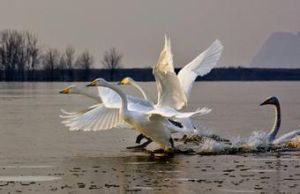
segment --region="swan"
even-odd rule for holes
[[[154,109],[150,111],[146,111],[142,110],[138,111],[137,110],[133,111],[128,109],[128,100],[125,94],[117,87],[107,82],[103,78],[98,78],[86,86],[100,86],[109,88],[116,92],[120,96],[121,100],[120,115],[123,121],[124,121],[135,129],[142,133],[143,135],[156,142],[166,151],[170,151],[174,150],[174,143],[172,138],[170,129],[176,130],[176,129],[167,118],[172,118],[177,117],[179,118],[190,117],[196,114],[207,114],[207,111],[200,110],[193,112],[180,113],[168,112],[169,109],[166,111],[161,112]]]
[[[263,106],[266,105],[270,105],[274,106],[274,110],[275,116],[274,124],[272,128],[267,134],[265,138],[267,144],[273,145],[275,146],[287,144],[289,142],[295,137],[299,135],[300,135],[300,129],[295,130],[287,133],[277,138],[276,137],[280,128],[281,122],[281,113],[280,104],[278,98],[274,96],[267,98],[264,102],[259,105]]]
[[[121,126],[124,124],[119,116],[119,111],[115,109],[115,105],[111,103],[119,100],[117,94],[110,89],[103,87],[98,87],[98,95],[91,93],[87,92],[86,85],[72,85],[63,89],[58,93],[65,94],[79,94],[90,98],[99,103],[86,109],[81,110],[78,112],[68,112],[61,108],[62,115],[59,116],[64,119],[62,123],[72,131],[76,130],[91,131],[95,131],[109,129],[113,127]],[[133,109],[137,109],[133,106],[138,106],[146,110],[152,110],[153,106],[151,102],[144,101],[137,98],[131,96],[127,96],[130,105],[129,108],[135,110]],[[128,146],[127,149],[131,149],[144,148],[153,141],[142,134],[139,134],[136,139],[136,143],[140,143],[144,137],[147,141],[142,144],[135,146]],[[103,121],[104,113],[110,114],[106,117],[114,119],[108,123],[105,121]],[[94,127],[89,127],[89,121],[91,124],[95,123],[98,118],[99,122],[97,124],[91,125]],[[173,120],[169,119],[170,123]],[[99,115],[94,117],[93,115]],[[125,127],[131,127],[126,125]],[[141,104],[144,106],[139,106]],[[147,98],[143,97],[147,100]],[[93,119],[89,118],[93,117]]]
[[[160,108],[171,107],[175,109],[180,110],[187,106],[189,97],[191,92],[192,86],[197,76],[203,76],[210,72],[216,65],[221,56],[223,49],[222,43],[218,40],[214,41],[211,46],[199,55],[192,61],[186,65],[179,71],[177,76],[174,69],[173,61],[173,57],[171,49],[171,43],[169,39],[165,35],[165,42],[163,50],[161,51],[159,59],[157,63],[153,68],[153,73],[155,77],[157,88],[158,95],[157,100],[156,108]],[[118,84],[125,85],[131,85],[134,87],[143,95],[144,99],[148,99],[144,91],[133,79],[129,77],[124,77]],[[190,133],[194,131],[195,127],[191,119],[188,118],[181,121],[186,127],[190,129]]]
[[[93,93],[89,93],[86,89],[86,86],[84,85],[71,85],[69,86],[64,88],[63,90],[59,91],[59,93],[64,94],[68,94],[72,93],[73,94],[77,94],[85,96],[90,98],[94,100],[99,103],[103,103],[102,99],[100,95],[94,95]]]
[[[109,129],[115,127],[120,123],[120,119],[118,118],[119,110],[121,107],[121,99],[118,94],[114,91],[108,88],[102,87],[98,87],[98,96],[94,94],[88,92],[81,86],[72,85],[65,88],[58,93],[67,94],[80,94],[96,100],[98,103],[86,109],[82,110],[78,112],[71,113],[64,110],[60,110],[65,114],[59,116],[65,119],[63,123],[72,130],[96,131],[100,130]],[[172,117],[175,119],[182,119],[196,113],[203,114],[208,114],[211,110],[205,107],[194,112],[184,113],[179,112],[171,108],[165,109],[163,110],[159,109],[155,109],[155,107],[151,101],[145,100],[132,96],[126,95],[128,102],[128,109],[133,111],[144,112],[148,112],[152,114],[162,114],[168,117]],[[187,130],[182,126],[178,126],[181,124],[169,119],[172,124],[177,127],[182,131]],[[114,122],[110,121],[104,122],[102,117],[107,117],[106,119],[111,120],[109,119],[115,120]],[[99,124],[104,124],[104,126]],[[178,131],[179,129],[175,129]]]
[[[218,40],[214,41],[211,46],[199,55],[192,61],[181,69],[177,76],[174,70],[173,59],[171,48],[171,42],[169,38],[165,35],[165,41],[163,50],[161,51],[159,59],[157,63],[153,68],[153,72],[156,81],[158,94],[156,108],[160,108],[171,107],[180,110],[187,106],[188,100],[191,90],[193,84],[197,76],[203,76],[210,72],[216,65],[218,60],[219,60],[223,50],[223,44]],[[135,88],[143,95],[144,99],[148,99],[144,91],[133,79],[129,77],[125,77],[118,83],[121,85],[130,85]],[[177,121],[186,127],[187,130],[184,132],[196,133],[197,130],[191,118],[185,118]],[[136,142],[139,143],[140,139],[137,138]]]
[[[96,131],[109,129],[123,124],[121,119],[119,115],[120,102],[120,98],[118,94],[112,90],[108,88],[104,87],[98,87],[98,96],[92,93],[88,93],[87,90],[86,85],[82,86],[83,85],[72,85],[63,89],[58,93],[65,94],[79,94],[93,99],[98,103],[89,107],[78,112],[68,112],[62,109],[61,112],[64,114],[59,116],[64,119],[62,123],[66,126],[72,131],[76,131],[80,130],[87,131]],[[155,106],[149,101],[144,100],[131,96],[127,96],[128,100],[128,106],[130,110],[137,111],[141,110],[148,111],[152,110]]]
[[[203,76],[210,72],[216,65],[222,54],[224,48],[222,44],[219,40],[215,40],[208,48],[180,70],[178,74],[175,73],[173,62],[173,57],[171,49],[171,42],[169,38],[165,35],[165,42],[164,47],[160,54],[158,62],[153,68],[153,73],[156,81],[158,96],[157,106],[167,106],[175,108],[176,110],[180,110],[187,107],[188,100],[191,94],[191,90],[195,79],[199,76]]]

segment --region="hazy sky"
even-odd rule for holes
[[[277,31],[300,31],[300,0],[294,0],[185,0],[108,0],[0,0],[0,30],[9,28],[13,29],[28,30],[37,34],[44,47],[48,46],[63,49],[69,45],[74,46],[78,52],[88,48],[96,58],[96,62],[100,65],[100,59],[103,52],[111,47],[117,47],[124,55],[123,62],[127,67],[141,67],[150,66],[157,61],[159,53],[163,44],[163,37],[165,33],[171,36],[175,63],[175,67],[183,66],[209,45],[214,39],[218,38],[223,42],[225,49],[220,64],[225,65],[247,65],[271,33]]]

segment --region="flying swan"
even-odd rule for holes
[[[164,109],[167,107],[171,107],[178,110],[181,110],[188,105],[188,101],[191,92],[192,86],[197,76],[203,76],[210,72],[216,65],[221,56],[223,49],[222,43],[218,40],[214,41],[211,46],[199,55],[192,61],[186,65],[179,71],[177,76],[174,69],[173,60],[173,55],[171,49],[171,43],[170,39],[165,36],[165,42],[163,50],[161,51],[159,59],[157,63],[153,68],[153,74],[154,74],[158,92],[157,103],[155,106],[158,109]],[[137,89],[143,96],[145,100],[148,100],[147,96],[142,88],[130,77],[126,77],[119,82],[119,84],[124,85],[130,85]],[[191,118],[185,118],[176,121],[185,127],[186,132],[194,133],[198,131],[197,130]],[[136,141],[138,143],[142,139],[138,137]]]

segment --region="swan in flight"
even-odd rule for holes
[[[171,43],[170,39],[165,36],[165,42],[163,50],[161,51],[159,59],[157,63],[153,68],[153,74],[154,74],[157,87],[158,95],[157,101],[156,108],[163,109],[166,107],[171,107],[175,109],[180,110],[187,106],[188,100],[191,92],[192,86],[197,76],[203,76],[210,72],[216,65],[221,56],[223,49],[222,43],[218,40],[214,41],[211,46],[199,55],[192,61],[186,65],[179,71],[177,76],[174,69],[173,60],[173,55],[171,49]],[[119,82],[119,84],[124,85],[130,85],[137,89],[144,97],[144,99],[148,99],[143,89],[130,77],[126,77]],[[186,118],[178,120],[180,124],[184,125],[187,130],[185,132],[195,133],[197,130],[191,118]],[[137,138],[136,142],[138,143],[142,139]]]
[[[220,41],[216,40],[212,43],[210,47],[208,48],[189,63],[182,68],[176,76],[174,68],[173,61],[173,57],[171,49],[171,44],[170,40],[165,35],[165,42],[164,47],[160,54],[158,62],[153,68],[153,73],[156,81],[157,87],[158,97],[157,106],[161,107],[168,106],[180,110],[187,106],[188,100],[191,94],[191,90],[194,82],[198,76],[203,76],[210,72],[216,65],[221,56],[224,47]]]
[[[143,135],[156,142],[166,151],[170,150],[174,150],[174,143],[172,138],[170,129],[177,130],[177,128],[166,118],[183,118],[190,117],[196,114],[207,114],[207,110],[202,109],[194,112],[184,112],[186,113],[176,112],[176,113],[170,109],[165,110],[161,112],[153,110],[149,111],[142,110],[130,110],[128,104],[128,100],[126,96],[119,88],[114,85],[107,82],[104,79],[98,78],[86,86],[99,86],[106,87],[114,91],[119,95],[121,99],[120,116],[122,119],[124,121],[135,129],[142,133]]]
[[[270,105],[274,106],[275,117],[274,124],[272,128],[266,136],[266,140],[265,138],[267,144],[275,145],[275,146],[287,144],[289,142],[295,137],[299,135],[300,135],[300,129],[295,130],[287,133],[277,138],[276,137],[278,132],[280,128],[281,122],[281,113],[280,104],[278,98],[273,96],[274,97],[270,97],[262,103],[259,105],[263,106],[266,105]]]

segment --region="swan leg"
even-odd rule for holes
[[[142,144],[139,145],[126,147],[128,149],[143,149],[149,145],[149,144],[153,142],[152,141],[150,138],[144,137],[148,140]]]
[[[136,143],[139,144],[140,144],[142,139],[146,138],[143,134],[139,134],[136,139]]]
[[[174,141],[172,137],[169,139],[169,141],[173,150],[175,149],[174,145]]]

